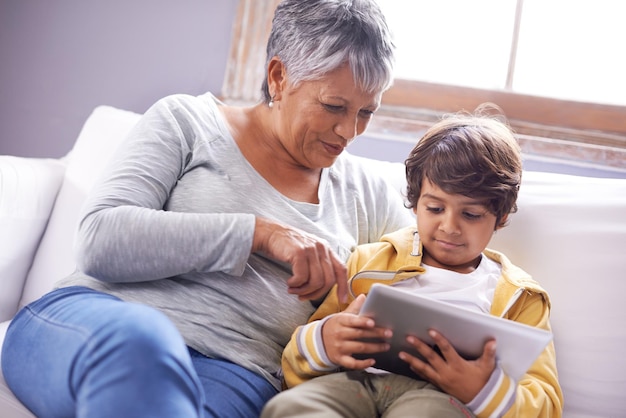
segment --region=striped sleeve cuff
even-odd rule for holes
[[[298,350],[313,372],[327,372],[336,369],[338,366],[332,363],[327,356],[324,346],[322,336],[322,328],[324,324],[332,315],[321,320],[312,322],[301,327],[298,331],[296,338]]]
[[[487,383],[474,399],[466,405],[477,417],[501,417],[512,405],[515,399],[517,383],[505,374],[502,369],[498,366],[493,372]]]

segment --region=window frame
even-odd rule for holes
[[[480,103],[489,102],[497,104],[503,111],[518,136],[522,150],[526,153],[549,158],[555,158],[593,166],[626,169],[626,106],[597,104],[519,94],[501,90],[489,90],[401,79],[396,79],[393,86],[383,95],[382,105],[366,131],[367,136],[405,141],[413,140],[444,114],[464,110],[474,110]],[[257,103],[260,98],[260,89],[264,75],[265,49],[274,11],[280,0],[240,0],[232,31],[231,47],[221,94],[223,100],[230,103],[247,104]]]

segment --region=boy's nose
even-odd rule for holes
[[[443,232],[450,235],[457,234],[460,232],[459,224],[455,216],[450,214],[444,215],[440,224],[439,229]]]

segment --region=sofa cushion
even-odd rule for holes
[[[15,396],[8,387],[0,369],[0,416],[3,418],[36,418]],[[10,321],[0,322],[0,349],[4,340]],[[0,351],[0,362],[1,360],[1,349]]]
[[[626,289],[624,252],[626,248],[626,181],[621,179],[591,178],[529,171],[524,173],[518,201],[519,211],[511,216],[509,225],[495,234],[489,246],[507,254],[511,260],[531,274],[550,293],[552,304],[551,315],[559,376],[565,399],[565,417],[611,417],[622,416],[626,410],[626,358],[623,354],[626,330],[622,305]]]
[[[0,293],[0,322],[12,318],[17,310],[26,277],[36,250],[40,242],[62,181],[65,166],[61,161],[53,159],[25,158],[10,156],[0,156],[0,283],[2,291]]]
[[[82,205],[88,192],[115,150],[139,118],[139,114],[107,106],[99,106],[94,110],[85,123],[73,148],[68,155],[69,161],[63,182],[47,227],[28,275],[20,303],[20,307],[36,299],[51,289],[55,282],[73,272],[75,268],[73,252],[74,237]]]

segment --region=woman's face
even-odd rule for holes
[[[494,232],[496,223],[496,216],[490,212],[484,202],[459,194],[450,194],[445,192],[425,178],[422,182],[421,193],[415,210],[419,235],[424,248],[423,262],[428,265],[468,274],[479,264],[481,254],[488,244]]]
[[[365,130],[373,114],[379,107],[382,93],[366,93],[356,87],[350,68],[346,65],[328,74],[320,80],[302,82],[295,87],[287,81],[279,99],[275,104],[277,120],[275,127],[277,135],[281,144],[296,164],[313,169],[330,166],[353,139]]]

